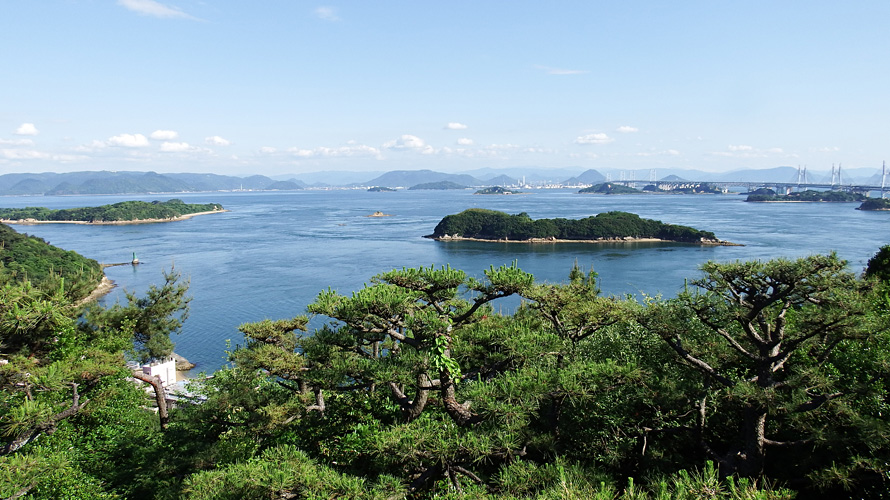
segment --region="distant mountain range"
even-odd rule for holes
[[[153,172],[137,172],[86,171],[67,173],[6,174],[0,176],[0,195],[75,195],[167,193],[203,191],[266,190],[292,190],[307,187],[304,183],[295,179],[287,181],[276,181],[268,177],[260,175],[245,177],[238,177],[213,174],[177,173],[169,174],[160,174]]]
[[[296,175],[269,177],[261,175],[242,177],[202,173],[166,173],[123,171],[89,171],[66,173],[17,173],[0,175],[0,195],[63,195],[132,194],[258,190],[295,190],[316,187],[341,187],[364,188],[376,186],[391,188],[408,188],[423,184],[447,182],[470,187],[513,186],[528,184],[533,186],[554,185],[573,186],[598,184],[609,180],[634,179],[682,180],[724,182],[798,182],[798,171],[797,167],[784,166],[766,169],[754,169],[717,173],[691,169],[667,169],[624,171],[616,169],[587,169],[518,167],[503,169],[482,169],[460,173],[446,173],[429,170],[396,170],[383,173],[373,172],[318,172]],[[859,168],[842,171],[842,183],[881,185],[881,169]],[[830,171],[807,171],[807,181],[816,183],[829,182],[832,176]]]
[[[364,185],[388,187],[392,188],[401,187],[409,187],[421,184],[425,184],[446,181],[465,186],[479,186],[485,184],[485,182],[472,176],[465,174],[450,174],[426,170],[398,170],[388,172],[365,183]]]
[[[588,185],[600,183],[606,181],[606,177],[596,170],[590,169],[578,175],[565,180],[560,184],[571,186]]]

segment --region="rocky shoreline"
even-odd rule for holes
[[[707,246],[745,246],[742,244],[719,240],[714,240],[702,239],[699,241],[688,241],[668,240],[656,238],[646,238],[624,237],[589,239],[558,239],[554,237],[546,238],[533,238],[521,240],[501,239],[488,239],[446,235],[439,237],[428,235],[423,237],[439,241],[472,241],[502,243],[540,244],[545,243],[581,243],[594,244],[617,243],[634,243],[641,242],[664,243],[683,243]]]

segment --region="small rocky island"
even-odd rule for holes
[[[864,201],[856,210],[871,211],[890,211],[890,199],[880,198],[871,198]]]
[[[176,221],[203,214],[224,212],[223,206],[217,203],[199,204],[187,204],[179,199],[171,199],[165,202],[157,201],[150,202],[138,201],[127,201],[95,207],[82,207],[56,210],[43,207],[9,208],[0,208],[0,222],[11,224],[35,224],[58,223],[81,224],[129,224]]]
[[[860,193],[853,193],[835,190],[823,191],[806,190],[799,192],[793,192],[783,195],[777,193],[771,189],[765,188],[761,188],[749,193],[745,201],[748,202],[832,202],[836,203],[849,202],[861,202],[867,200],[867,195]]]
[[[478,190],[473,194],[478,195],[506,195],[523,194],[522,192],[499,186],[494,186]]]
[[[432,234],[425,237],[442,241],[455,240],[469,240],[536,243],[561,242],[619,242],[652,241],[677,242],[705,245],[736,245],[717,239],[713,232],[699,230],[686,226],[666,224],[656,220],[642,218],[635,214],[617,211],[608,212],[577,220],[559,218],[534,220],[526,213],[512,215],[498,211],[475,208],[444,217],[439,223]]]
[[[579,190],[577,194],[641,194],[640,190],[619,184],[607,183],[601,183]]]

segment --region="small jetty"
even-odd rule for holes
[[[131,262],[113,263],[101,264],[101,268],[111,267],[131,265],[134,266],[141,264],[135,253],[133,251],[133,256]]]

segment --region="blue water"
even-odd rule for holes
[[[171,223],[112,226],[64,225],[14,226],[18,231],[40,236],[55,245],[107,263],[130,261],[135,251],[142,265],[107,268],[106,273],[119,287],[104,299],[107,303],[122,299],[122,289],[143,293],[151,283],[161,284],[163,270],[174,268],[190,280],[191,312],[181,335],[175,337],[176,351],[198,365],[198,370],[213,371],[225,363],[226,340],[240,342],[239,324],[300,315],[320,291],[330,287],[344,294],[358,289],[374,275],[397,268],[448,264],[478,277],[487,268],[515,262],[542,281],[564,282],[575,260],[586,270],[592,266],[599,274],[601,287],[606,294],[660,294],[671,297],[684,286],[684,279],[699,277],[698,266],[709,260],[723,261],[796,257],[835,250],[858,273],[881,245],[890,243],[890,212],[865,212],[854,210],[859,204],[745,203],[739,195],[633,195],[613,196],[579,195],[567,190],[539,190],[516,196],[476,196],[470,191],[402,191],[387,193],[328,191],[208,193],[138,196],[12,197],[0,199],[3,207],[45,206],[55,208],[101,205],[126,200],[165,200],[175,196],[189,203],[220,203],[230,211]],[[705,247],[675,244],[584,244],[534,245],[469,242],[438,242],[424,238],[444,216],[474,206],[513,213],[526,212],[533,218],[580,218],[611,210],[631,211],[645,217],[712,231],[721,239],[746,245],[739,247]],[[393,217],[367,218],[376,210]],[[516,302],[506,301],[501,307],[510,310]]]

